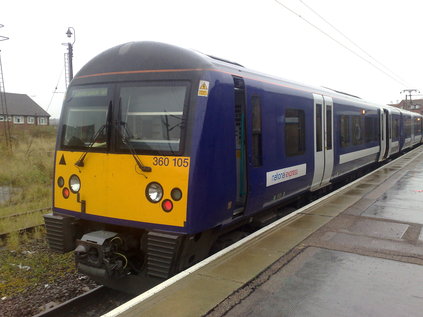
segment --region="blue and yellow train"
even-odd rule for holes
[[[368,102],[354,96],[324,88],[316,88],[264,75],[247,69],[238,64],[173,46],[154,42],[133,42],[114,47],[98,55],[81,69],[69,86],[63,106],[58,133],[55,161],[53,213],[45,216],[48,240],[51,248],[62,253],[74,250],[78,269],[101,283],[114,287],[143,288],[169,277],[208,256],[218,243],[242,226],[266,221],[279,214],[281,206],[312,192],[323,191],[354,173],[391,157],[422,142],[422,118],[418,114]]]

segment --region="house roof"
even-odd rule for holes
[[[423,115],[423,99],[413,99],[410,103],[410,100],[403,100],[399,103],[397,104],[391,104],[391,106],[419,113]]]
[[[410,106],[411,105],[421,105],[423,104],[423,100],[421,99],[413,99],[410,103],[410,100],[402,100],[399,104],[400,107],[406,108]]]
[[[41,116],[50,117],[50,115],[33,100],[29,96],[25,94],[10,93],[6,93],[6,99],[7,111],[8,115],[12,115],[35,116]],[[3,111],[3,107],[0,106],[0,114],[4,114]]]

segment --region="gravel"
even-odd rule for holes
[[[63,265],[63,271],[58,267],[54,266],[54,273],[48,267],[34,268],[32,264],[31,270],[27,269],[24,264],[15,265],[10,263],[4,263],[5,254],[18,251],[10,251],[3,247],[0,251],[0,266],[4,266],[6,273],[11,271],[5,267],[14,265],[16,281],[13,278],[6,275],[8,285],[19,285],[22,279],[22,274],[31,274],[32,269],[34,276],[25,277],[28,283],[23,290],[17,287],[15,292],[11,292],[9,287],[8,295],[0,291],[0,317],[21,317],[32,316],[52,307],[84,293],[98,286],[95,282],[83,275],[78,273],[73,269],[69,270],[69,266],[74,263],[67,263]],[[33,241],[23,246],[20,246],[22,257],[29,256],[34,257],[34,254],[40,254],[43,258],[48,257],[54,261],[54,257],[59,255],[53,253],[48,249],[44,240]],[[0,274],[0,283],[3,283],[2,278]]]

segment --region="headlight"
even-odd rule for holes
[[[70,190],[74,193],[78,193],[80,189],[81,185],[79,177],[77,175],[73,174],[70,178],[69,181]]]
[[[163,190],[162,186],[159,183],[153,182],[149,184],[148,183],[146,190],[146,196],[149,201],[155,203],[159,202],[162,199],[163,195]]]

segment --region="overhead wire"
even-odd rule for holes
[[[404,79],[393,71],[388,67],[371,55],[364,49],[354,41],[326,19],[314,9],[309,5],[302,0],[297,0],[300,2],[308,9],[312,12],[327,24],[339,34],[352,44],[363,53],[366,55],[375,62],[384,68],[403,83],[407,83]],[[407,84],[407,86],[411,86],[409,85]]]
[[[52,103],[54,96],[57,92],[58,86],[60,82],[61,78],[63,74],[64,68],[62,68],[61,72],[58,79],[57,83],[53,92],[48,106],[46,110],[48,112],[49,109]]]
[[[305,18],[300,14],[296,12],[278,0],[274,0],[275,2],[284,8],[288,11],[295,15],[314,28],[318,31],[326,36],[336,43],[344,48],[359,58],[372,66],[396,82],[405,87],[409,86],[404,82],[396,78],[380,67],[376,65],[353,50],[343,43],[339,41],[328,33],[320,28],[316,25]]]

